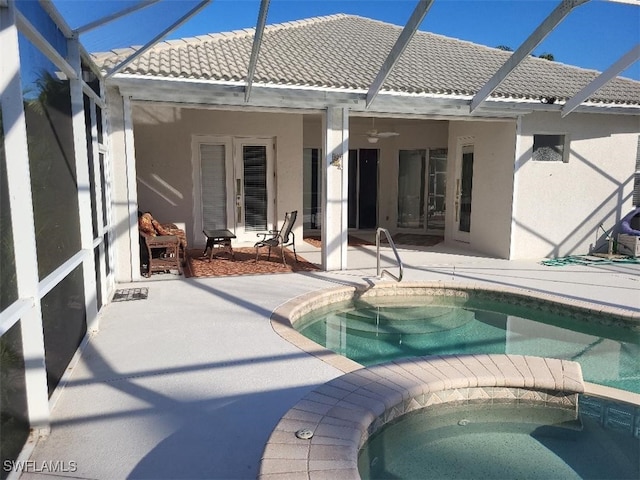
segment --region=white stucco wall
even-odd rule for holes
[[[563,120],[558,113],[533,113],[522,118],[520,153],[517,163],[512,258],[560,257],[572,254],[587,254],[597,247],[606,252],[606,245],[599,224],[607,231],[616,226],[620,219],[633,208],[631,201],[640,123],[639,117],[616,115],[590,114],[571,114]],[[568,163],[554,162],[537,162],[532,160],[533,134],[564,134],[570,136]]]
[[[138,184],[138,202],[141,210],[150,211],[159,221],[185,225],[190,246],[203,247],[205,239],[200,231],[195,231],[192,167],[192,135],[222,135],[246,137],[275,138],[276,206],[273,221],[281,225],[285,212],[295,210],[302,212],[302,115],[285,113],[243,112],[200,109],[191,109],[145,103],[134,104],[133,113]],[[300,218],[294,229],[297,238],[302,239],[302,222]]]
[[[513,177],[515,159],[516,125],[515,120],[503,121],[451,121],[449,127],[449,141],[446,226],[445,231],[445,241],[450,244],[465,248],[471,251],[501,258],[509,258],[510,235]],[[457,173],[457,164],[461,156],[461,143],[474,145],[473,185],[472,192],[471,225],[468,239],[460,240],[455,213],[455,196]]]

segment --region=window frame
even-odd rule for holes
[[[532,133],[532,149],[531,158],[533,162],[544,164],[555,164],[562,163],[564,164],[569,163],[570,139],[569,133],[565,132],[549,132],[544,131],[540,132]],[[562,160],[540,160],[536,158],[536,137],[562,137]]]

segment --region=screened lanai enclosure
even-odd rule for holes
[[[311,18],[269,21],[269,0],[255,2],[250,29],[167,40],[175,30],[202,14],[210,21],[250,2],[163,1],[91,2],[91,8],[79,9],[76,2],[41,0],[0,0],[0,447],[3,465],[17,459],[37,438],[50,433],[50,413],[83,344],[99,330],[99,312],[110,303],[119,283],[141,281],[138,211],[149,210],[184,229],[190,246],[203,247],[205,229],[228,228],[239,242],[255,242],[255,233],[276,227],[290,210],[299,212],[295,236],[314,235],[321,239],[321,270],[348,270],[348,234],[383,227],[394,233],[434,234],[466,252],[507,259],[554,257],[588,249],[601,225],[611,229],[640,199],[639,129],[640,82],[618,76],[640,57],[640,46],[633,47],[602,73],[531,57],[531,52],[576,8],[589,9],[588,1],[564,1],[551,5],[541,24],[512,53],[419,30],[435,1],[413,1],[404,26],[335,11]],[[114,48],[114,41],[123,39],[136,47]],[[120,24],[117,36],[104,28]],[[4,467],[1,478],[17,475]]]

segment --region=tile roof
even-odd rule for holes
[[[253,84],[308,86],[367,90],[402,30],[399,26],[357,16],[338,14],[266,26]],[[382,87],[382,91],[473,96],[512,54],[501,50],[418,30]],[[245,81],[252,48],[254,28],[159,43],[126,66],[121,73],[158,77],[229,81]],[[518,66],[493,93],[493,97],[538,100],[542,97],[554,97],[560,101],[567,100],[597,76],[598,72],[529,56]],[[589,100],[597,103],[640,105],[640,82],[617,77],[597,91]],[[133,47],[94,55],[97,64],[106,69],[112,68],[135,51]]]

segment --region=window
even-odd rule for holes
[[[568,150],[566,147],[565,143],[567,139],[566,135],[540,134],[534,134],[533,151],[533,160],[543,162],[567,162],[568,158],[566,154]]]

